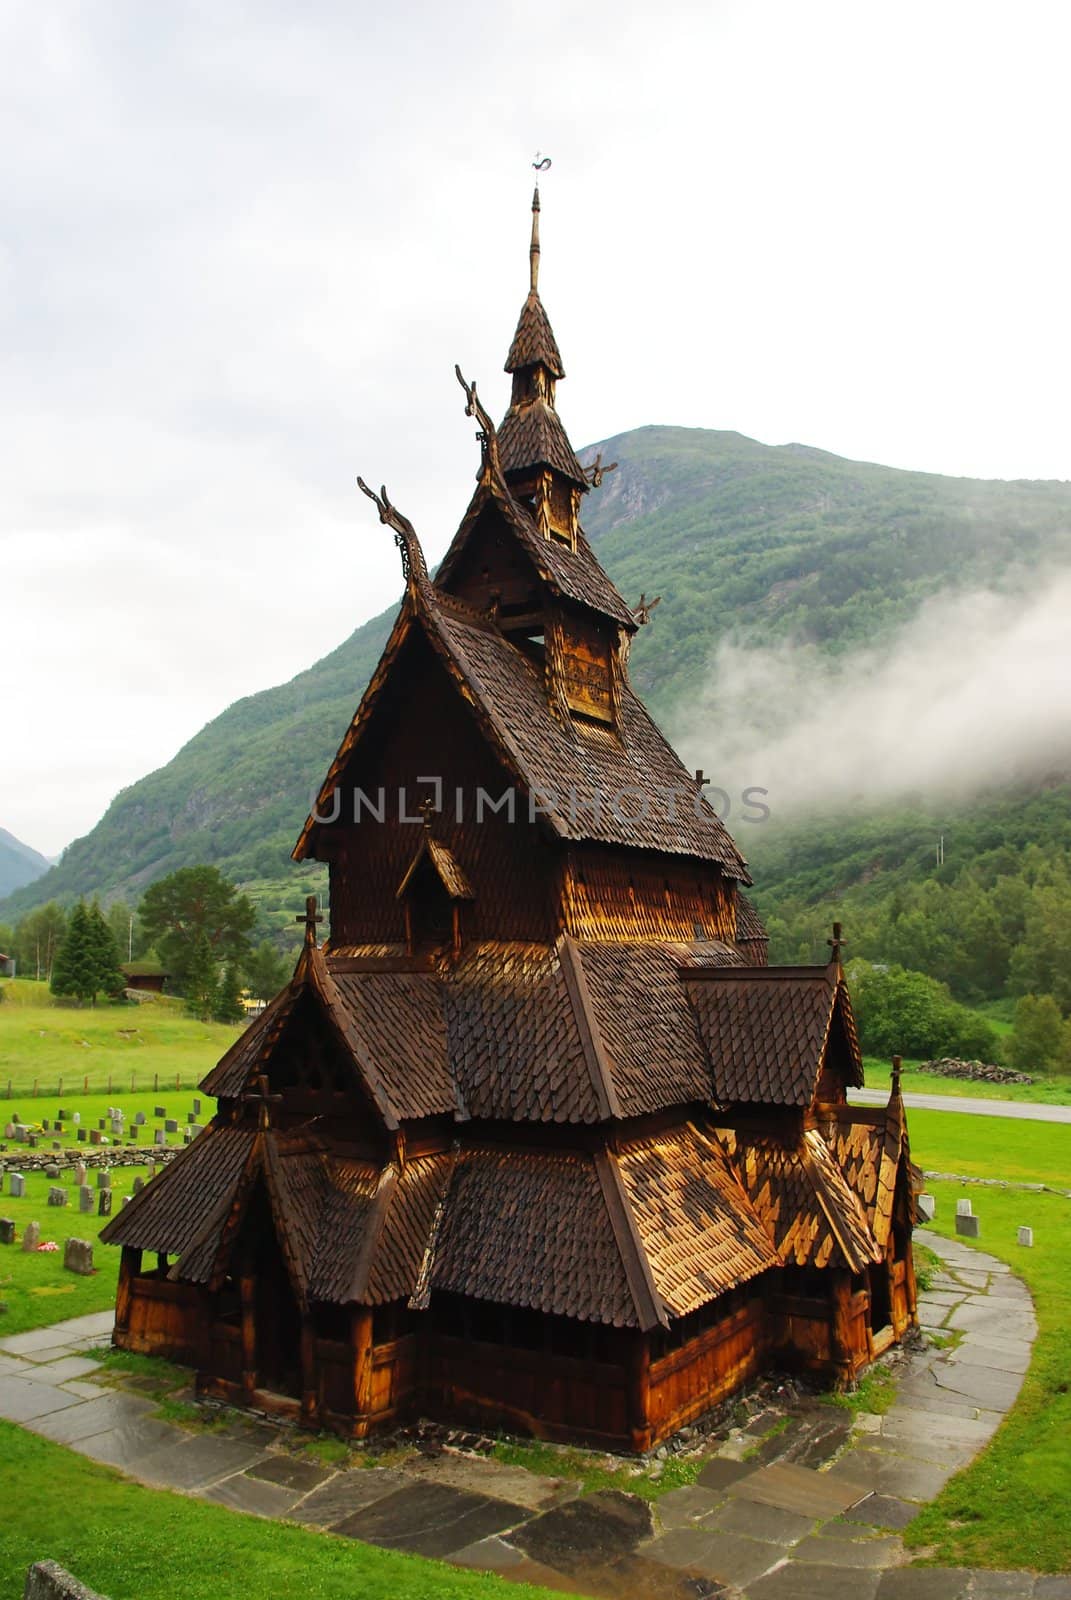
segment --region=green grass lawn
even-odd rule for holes
[[[1039,1077],[1030,1085],[980,1083],[962,1079],[947,1078],[919,1072],[917,1061],[904,1061],[902,1071],[902,1088],[904,1093],[933,1094],[951,1097],[964,1097],[1063,1105],[1071,1103],[1071,1076],[1055,1074]],[[869,1088],[887,1088],[890,1080],[890,1065],[888,1061],[868,1056],[864,1060],[865,1085]]]
[[[1003,1178],[1019,1182],[1042,1182],[1071,1190],[1071,1129],[1068,1125],[909,1108],[908,1119],[912,1157],[924,1169],[974,1176]]]
[[[1071,1317],[1071,1202],[1060,1196],[1009,1190],[964,1188],[946,1182],[929,1186],[937,1199],[936,1231],[954,1236],[955,1200],[968,1193],[982,1228],[978,1247],[1008,1262],[1031,1288],[1040,1327],[1030,1367],[1016,1405],[984,1454],[957,1476],[906,1531],[908,1546],[928,1552],[926,1559],[938,1565],[1031,1568],[1050,1573],[1071,1572],[1071,1446],[1071,1346],[1066,1335]],[[1035,1248],[1026,1250],[1016,1244],[1016,1230],[1022,1223],[1034,1227]],[[1056,1129],[1066,1143],[1067,1129]]]
[[[68,1206],[54,1209],[46,1206],[47,1192],[53,1182],[40,1173],[26,1173],[27,1196],[14,1200],[6,1191],[0,1198],[0,1214],[17,1222],[18,1243],[0,1249],[0,1338],[87,1313],[109,1309],[114,1303],[120,1253],[118,1247],[96,1244],[98,1235],[108,1219],[78,1212],[76,1191],[65,1175],[61,1181],[70,1191]],[[94,1241],[94,1276],[85,1278],[63,1269],[63,1243],[70,1236]],[[23,1252],[20,1241],[26,1224],[33,1219],[41,1224],[41,1241],[54,1241],[60,1246],[56,1252]],[[121,1207],[123,1195],[130,1193],[138,1167],[112,1169],[113,1213]],[[90,1171],[89,1182],[95,1193],[96,1176]]]
[[[512,1586],[492,1576],[464,1571],[287,1524],[267,1521],[166,1491],[151,1490],[6,1422],[0,1422],[0,1456],[4,1463],[4,1506],[0,1526],[0,1593],[20,1595],[25,1571],[34,1560],[52,1558],[112,1600],[226,1600],[240,1590],[243,1600],[270,1600],[299,1595],[305,1600],[475,1600],[501,1600],[524,1592],[535,1600],[552,1600],[548,1590]]]
[[[181,1002],[164,999],[133,1005],[108,1003],[84,1008],[55,1005],[44,985],[28,980],[14,980],[4,983],[4,999],[0,1006],[0,1117],[9,1081],[16,1100],[31,1096],[36,1081],[40,1096],[73,1098],[88,1089],[123,1104],[120,1096],[152,1091],[158,1078],[161,1093],[167,1085],[195,1086],[227,1050],[240,1030],[237,1026],[200,1022],[186,1015]]]

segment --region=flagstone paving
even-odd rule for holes
[[[1037,1330],[1030,1294],[1002,1262],[967,1246],[919,1231],[944,1264],[918,1306],[923,1329],[958,1339],[954,1347],[915,1350],[901,1366],[896,1401],[885,1415],[849,1415],[814,1399],[762,1411],[715,1444],[694,1485],[670,1491],[653,1503],[613,1489],[583,1494],[576,1483],[451,1448],[388,1466],[321,1463],[293,1454],[294,1431],[231,1413],[212,1430],[193,1431],[161,1418],[142,1380],[104,1372],[86,1352],[110,1338],[111,1313],[88,1316],[0,1341],[0,1415],[141,1481],[182,1491],[254,1515],[291,1521],[597,1600],[902,1600],[1071,1600],[1071,1577],[911,1567],[899,1536],[921,1507],[988,1442],[1017,1397]]]

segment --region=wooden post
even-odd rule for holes
[[[652,1429],[650,1419],[650,1335],[637,1331],[630,1351],[628,1373],[628,1408],[632,1450],[639,1454],[647,1453],[652,1441]]]
[[[243,1264],[240,1281],[242,1363],[242,1384],[247,1399],[251,1399],[257,1385],[255,1309],[256,1282],[251,1263],[247,1262]]]
[[[133,1283],[141,1268],[142,1252],[130,1246],[122,1246],[116,1300],[115,1333],[128,1333],[130,1324]]]
[[[315,1330],[312,1316],[306,1311],[301,1318],[301,1350],[302,1384],[301,1417],[305,1423],[314,1422],[318,1409],[318,1379]]]
[[[373,1313],[371,1307],[355,1306],[352,1311],[351,1336],[354,1361],[354,1390],[355,1436],[364,1437],[369,1432],[372,1393],[373,1347]]]
[[[157,1270],[162,1276],[166,1276],[168,1265],[168,1259],[166,1251],[162,1253],[157,1252]]]
[[[850,1305],[852,1297],[851,1276],[847,1271],[837,1270],[832,1273],[832,1313],[830,1330],[831,1356],[840,1374],[845,1377],[850,1377],[854,1369],[854,1355],[852,1350]]]

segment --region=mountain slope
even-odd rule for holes
[[[832,652],[880,639],[915,614],[926,596],[963,586],[1028,586],[1048,564],[1071,564],[1071,484],[953,479],[848,461],[804,446],[769,447],[734,433],[650,426],[602,442],[603,458],[621,463],[585,505],[585,525],[609,573],[628,599],[662,594],[652,627],[640,631],[632,656],[632,680],[663,723],[700,688],[713,647],[722,639],[804,639]],[[303,870],[286,867],[288,852],[387,636],[394,609],[363,624],[337,649],[291,682],[237,702],[196,736],[163,768],[121,792],[93,832],[71,845],[58,867],[4,903],[7,918],[49,897],[140,892],[155,877],[194,861],[211,861],[243,881],[292,872],[296,891]]]
[[[0,827],[0,897],[31,883],[49,871],[49,863],[46,858],[30,847],[24,844],[8,831]]]

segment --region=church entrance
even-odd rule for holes
[[[267,1195],[260,1188],[250,1206],[246,1221],[246,1246],[251,1255],[255,1284],[254,1304],[257,1388],[292,1398],[301,1397],[301,1317],[276,1235]]]
[[[885,1262],[868,1267],[869,1308],[869,1322],[872,1335],[880,1334],[887,1328],[891,1331],[892,1314],[888,1268]]]

